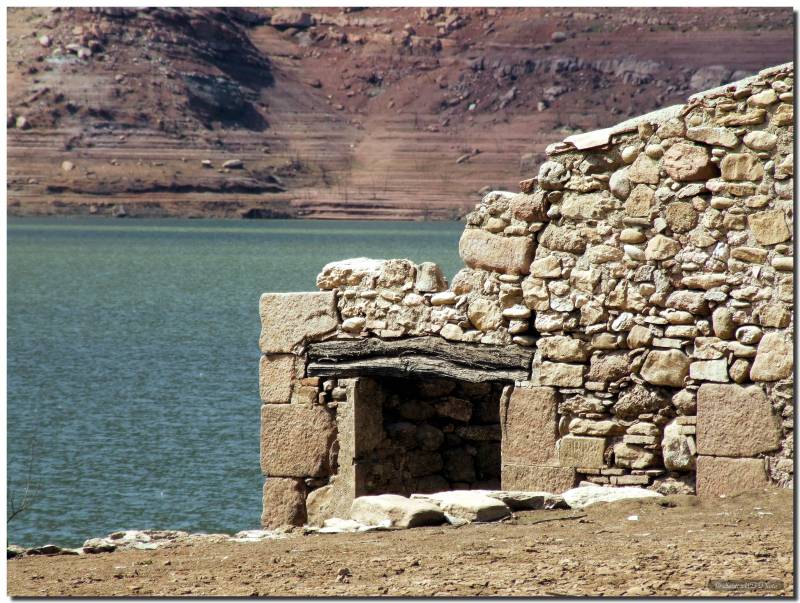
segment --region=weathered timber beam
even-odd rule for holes
[[[474,383],[492,381],[509,382],[528,379],[528,371],[520,369],[501,370],[497,369],[491,370],[474,369],[434,358],[421,356],[403,356],[401,357],[375,357],[361,360],[338,362],[323,361],[310,362],[307,369],[308,376],[329,377],[380,376],[401,378],[418,377],[451,378]]]
[[[335,340],[310,344],[307,351],[309,359],[308,374],[312,376],[341,376],[374,375],[408,377],[414,374],[419,375],[454,378],[472,382],[524,380],[528,378],[533,353],[533,349],[524,349],[513,346],[493,346],[450,342],[434,337],[421,337],[408,339],[386,341],[375,338],[352,340]]]

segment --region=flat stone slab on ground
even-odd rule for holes
[[[246,530],[238,532],[231,537],[231,541],[244,543],[249,542],[259,542],[265,540],[278,539],[287,538],[286,533],[273,530],[265,530],[256,529],[252,530]]]
[[[470,492],[481,493],[491,498],[494,498],[503,502],[512,510],[539,510],[563,508],[569,508],[561,495],[540,491],[514,491],[502,490],[498,491],[486,490],[474,490]]]
[[[565,491],[562,495],[568,506],[575,509],[583,508],[596,503],[605,502],[615,502],[623,500],[647,498],[652,497],[661,497],[664,496],[654,491],[636,487],[619,487],[593,486],[582,486]]]
[[[411,499],[395,494],[384,494],[380,495],[359,497],[354,500],[351,507],[351,519],[367,525],[381,525],[388,521],[391,527],[408,528],[429,525],[438,525],[445,522],[445,515],[441,508],[435,503],[420,499]]]
[[[432,502],[441,508],[447,515],[472,522],[490,522],[508,517],[511,513],[509,507],[501,501],[476,491],[462,490],[455,490],[429,494],[412,494],[411,499],[424,500]]]
[[[355,520],[336,518],[325,519],[322,527],[309,526],[305,526],[304,530],[309,533],[313,532],[322,533],[354,533],[377,530],[384,530],[389,529],[389,522],[385,521],[378,525],[369,526]]]

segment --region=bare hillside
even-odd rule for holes
[[[684,101],[688,95],[793,58],[792,9],[361,9],[143,9],[15,9],[8,12],[9,213],[16,215],[79,214],[146,216],[452,219],[462,215],[488,186],[515,189],[518,180],[533,174],[547,144],[574,132],[604,127],[637,114]]]

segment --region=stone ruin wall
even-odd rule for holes
[[[436,264],[357,259],[327,265],[317,279],[319,293],[263,294],[260,381],[262,403],[261,454],[264,482],[264,526],[348,516],[350,500],[359,494],[487,486],[492,474],[458,474],[459,467],[499,466],[503,489],[562,491],[582,481],[612,485],[637,485],[662,491],[718,495],[771,485],[791,487],[793,477],[793,66],[788,64],[691,98],[688,103],[551,145],[537,177],[520,183],[522,193],[490,192],[468,217],[458,250],[466,265],[448,286]],[[310,376],[309,347],[315,341],[403,341],[421,337],[530,354],[525,371],[463,381],[417,378],[410,363],[406,385],[371,376]],[[482,428],[495,437],[472,442],[463,436],[471,426],[458,411],[471,414],[487,400],[498,403],[497,423],[487,417]],[[376,478],[402,455],[401,485]],[[407,472],[410,456],[422,468]]]

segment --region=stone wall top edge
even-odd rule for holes
[[[776,77],[794,72],[794,65],[791,61],[780,65],[768,67],[749,77],[704,91],[697,92],[689,97],[686,104],[679,104],[660,109],[629,119],[610,127],[572,135],[548,147],[547,154],[551,156],[573,151],[581,151],[599,148],[610,144],[613,136],[619,134],[634,131],[641,122],[662,123],[674,117],[678,117],[687,105],[697,103],[705,99],[727,94],[765,77]]]
[[[688,100],[694,102],[726,94],[735,90],[743,88],[758,80],[767,77],[776,77],[782,75],[787,75],[794,72],[794,64],[790,62],[779,65],[769,67],[761,70],[754,75],[707,90],[698,92],[690,96]]]

